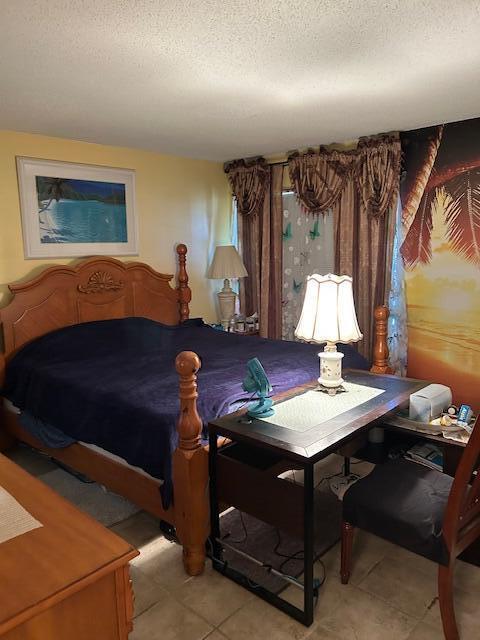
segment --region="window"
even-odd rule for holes
[[[235,246],[238,251],[239,247],[239,241],[238,218],[238,211],[236,199],[234,196],[232,199],[232,207],[231,212],[232,210],[231,221],[231,244]]]
[[[331,212],[324,215],[314,216],[306,214],[301,208],[293,191],[283,191],[283,271],[282,312],[282,338],[288,340],[294,340],[294,331],[299,319],[302,307],[306,278],[313,273],[325,274],[334,272],[334,238],[333,217]]]

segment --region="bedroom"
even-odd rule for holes
[[[324,2],[320,3],[175,3],[61,2],[43,0],[1,4],[0,194],[0,309],[8,374],[14,351],[33,339],[32,346],[56,329],[75,330],[85,321],[142,316],[171,325],[190,316],[192,335],[177,344],[201,355],[198,385],[200,418],[208,420],[220,412],[203,414],[210,359],[203,354],[205,327],[195,327],[195,317],[215,324],[221,319],[217,296],[222,280],[208,278],[216,247],[237,242],[248,275],[239,281],[242,314],[259,313],[260,336],[215,334],[214,357],[227,371],[230,340],[236,341],[232,386],[223,372],[222,401],[231,386],[240,388],[248,357],[259,356],[278,393],[318,376],[317,346],[293,343],[307,355],[286,355],[288,379],[278,382],[285,369],[283,359],[269,370],[266,338],[292,338],[298,324],[308,274],[332,272],[352,275],[356,314],[364,339],[357,344],[367,361],[414,378],[444,384],[453,391],[453,402],[478,408],[478,248],[480,128],[477,81],[479,10],[476,3]],[[142,553],[130,563],[136,600],[131,638],[235,638],[272,634],[278,637],[375,638],[388,623],[392,638],[442,638],[434,563],[416,564],[415,556],[360,530],[351,585],[339,585],[339,543],[322,558],[328,577],[320,593],[313,626],[302,626],[208,567],[202,576],[188,577],[182,566],[182,547],[166,539],[177,534],[185,548],[202,549],[208,533],[208,461],[195,412],[187,406],[182,449],[175,449],[176,428],[170,429],[168,464],[182,481],[173,489],[178,513],[158,498],[158,478],[169,481],[168,469],[149,482],[94,457],[75,444],[44,456],[18,444],[8,451],[18,418],[3,409],[0,448],[33,474],[77,484],[72,503],[91,486],[51,463],[50,456],[145,508],[108,523]],[[131,247],[114,250],[110,241],[71,242],[55,216],[73,200],[125,210],[125,227]],[[480,620],[472,599],[480,579],[475,565],[459,562],[457,619],[461,637],[475,637]],[[391,159],[365,173],[380,202],[382,221],[371,220],[360,200],[360,171],[380,149]],[[319,172],[334,159],[344,167],[342,189],[325,205],[326,194],[308,171],[308,157]],[[113,205],[103,195],[80,190],[79,182],[91,182],[98,169],[105,184],[125,180],[125,199]],[[269,176],[253,217],[246,215],[245,179],[254,174]],[[167,376],[178,416],[179,380],[171,341],[170,368],[155,375]],[[112,386],[116,367],[139,379],[144,360],[125,356],[112,367]],[[315,468],[319,479],[341,472],[343,457],[334,455]],[[77,195],[46,190],[32,176],[67,182]],[[70,270],[92,254],[115,258],[118,262],[97,262],[94,269]],[[391,309],[387,336],[381,316],[375,326],[374,309],[383,303]],[[68,332],[58,354],[48,342],[44,348],[58,360],[74,344]],[[137,333],[131,348],[148,360],[153,343],[139,343]],[[103,360],[104,404],[110,412],[109,369]],[[104,341],[124,346],[126,336],[112,327]],[[155,273],[123,269],[130,261],[149,265]],[[295,358],[309,358],[301,377],[293,376]],[[369,234],[380,234],[366,252],[363,231],[367,217]],[[51,406],[58,379],[40,394]],[[78,349],[81,356],[98,337],[88,335]],[[1,544],[20,544],[40,528]],[[13,577],[0,562],[0,573],[6,586]],[[106,213],[98,233],[105,234],[111,219]],[[85,418],[82,394],[75,414]],[[170,284],[157,274],[176,274]],[[166,335],[152,330],[152,342]],[[36,223],[27,215],[33,202]],[[67,411],[71,399],[60,393]],[[20,382],[29,376],[18,368]]]

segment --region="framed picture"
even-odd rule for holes
[[[131,170],[22,157],[17,157],[17,168],[19,185],[25,258],[51,258],[96,255],[134,255],[138,253],[138,233],[135,209],[135,172]]]

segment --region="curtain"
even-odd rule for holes
[[[358,343],[357,348],[368,360],[372,359],[374,336],[374,308],[385,301],[385,292],[387,237],[386,217],[377,218],[364,216],[360,196],[352,178],[348,183],[339,200],[333,209],[335,234],[335,272],[341,275],[346,274],[352,277],[357,318],[364,338]]]
[[[243,216],[256,215],[263,207],[265,195],[269,186],[270,174],[270,169],[263,157],[248,161],[244,160],[238,160],[225,164],[225,170],[237,203],[239,214]]]
[[[395,226],[395,234],[393,246],[391,282],[388,306],[390,311],[388,326],[389,364],[396,375],[405,376],[407,372],[407,315],[404,274],[404,267],[400,250],[403,240],[402,209],[401,200],[398,196]]]
[[[362,205],[368,215],[378,218],[384,216],[387,210],[391,208],[399,189],[401,153],[400,139],[383,138],[379,141],[375,139],[364,139],[359,142],[359,154],[355,166],[356,179]]]
[[[326,274],[334,272],[334,241],[333,216],[331,211],[321,216],[306,215],[292,190],[283,194],[282,200],[283,206],[283,226],[282,243],[283,247],[282,332],[282,338],[286,340],[296,340],[294,333],[300,317],[305,290],[306,277],[314,273]]]
[[[288,166],[291,183],[299,201],[306,212],[316,215],[327,211],[334,205],[345,187],[352,159],[350,155],[327,150],[321,147],[319,154],[311,150],[301,156],[297,151],[288,157]]]
[[[396,203],[399,187],[401,151],[398,136],[382,136],[368,139],[361,139],[357,148],[353,150],[332,152],[321,148],[314,159],[312,149],[305,155],[292,154],[289,159],[292,181],[299,201],[306,210],[316,214],[325,212],[324,203],[328,203],[332,208],[334,217],[335,270],[338,274],[352,275],[358,321],[364,337],[357,348],[368,360],[372,359],[374,335],[374,308],[385,302],[390,276],[389,259],[393,242],[393,225],[389,222]],[[303,161],[303,168],[299,168]]]
[[[283,206],[282,199],[284,165],[271,165],[270,190],[269,206],[263,210],[263,226],[261,240],[262,251],[261,256],[260,320],[260,336],[280,339],[282,331],[282,229]]]
[[[257,312],[259,316],[260,335],[264,337],[281,338],[282,243],[282,200],[283,166],[279,165],[268,166],[262,158],[253,162],[237,161],[225,166],[237,204],[238,210],[239,246],[249,276],[241,280],[240,291],[241,309],[247,316]]]

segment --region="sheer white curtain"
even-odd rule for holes
[[[403,242],[402,207],[400,198],[398,198],[395,224],[395,232],[392,259],[391,284],[389,298],[389,304],[390,314],[388,328],[388,339],[390,355],[389,359],[389,363],[396,375],[405,376],[407,372],[407,351],[408,343],[407,320],[407,314],[404,269],[403,260],[400,252],[400,248]]]
[[[231,226],[231,234],[230,243],[241,253],[238,223],[238,210],[236,200],[233,196],[232,201]],[[237,295],[235,301],[235,314],[237,315],[241,313],[240,302],[240,281],[236,278],[232,278],[230,281],[231,287]]]
[[[315,216],[306,214],[298,204],[295,194],[290,191],[285,191],[282,198],[283,206],[283,267],[282,300],[282,338],[288,340],[295,340],[294,333],[300,317],[305,290],[305,284],[307,276],[313,273],[325,274],[334,271],[334,238],[333,217],[331,213]]]

